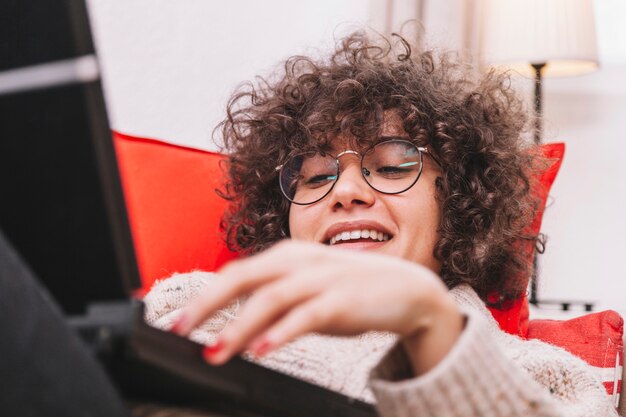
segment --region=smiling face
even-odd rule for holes
[[[403,193],[390,195],[377,192],[368,185],[361,174],[359,156],[347,153],[340,158],[340,176],[330,193],[320,201],[310,205],[291,205],[289,215],[289,227],[293,239],[324,243],[336,248],[374,251],[416,262],[425,266],[438,273],[440,269],[440,263],[435,259],[434,249],[438,239],[437,230],[440,218],[440,209],[436,199],[435,179],[440,175],[440,169],[430,156],[424,154],[422,175],[413,187]],[[399,123],[386,122],[380,136],[399,137],[409,139]],[[337,155],[349,148],[349,141],[339,136],[334,143],[333,155]]]

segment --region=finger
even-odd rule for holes
[[[351,333],[350,327],[338,322],[344,315],[342,306],[345,302],[345,298],[338,293],[333,292],[315,297],[293,309],[272,325],[267,331],[252,342],[250,349],[256,356],[261,356],[272,350],[276,349],[307,333],[318,332],[337,334]]]
[[[180,335],[186,335],[192,330],[220,309],[225,307],[234,299],[247,294],[268,283],[288,274],[292,271],[300,268],[307,263],[304,259],[314,245],[309,245],[285,241],[275,245],[269,250],[246,259],[234,261],[228,264],[218,272],[218,278],[210,281],[207,287],[183,310],[178,321],[171,330]]]
[[[197,295],[181,313],[178,320],[172,328],[172,331],[180,335],[186,335],[193,329],[199,325],[219,310],[229,305],[234,299],[250,293],[258,287],[278,278],[277,277],[268,275],[264,276],[258,276],[251,279],[238,279],[234,277],[222,275],[216,277],[208,282],[204,289]]]
[[[237,320],[233,322],[219,335],[219,351],[209,349],[207,360],[214,364],[224,363],[234,355],[246,349],[252,341],[265,331],[277,320],[286,314],[297,305],[305,302],[323,290],[317,270],[315,275],[310,272],[302,271],[296,275],[276,282],[260,290],[248,300]]]

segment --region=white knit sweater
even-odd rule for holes
[[[258,360],[252,357],[247,358],[268,367],[365,401],[375,402],[382,416],[486,416],[617,416],[616,412],[601,382],[586,363],[563,350],[536,340],[526,341],[502,331],[475,292],[468,286],[459,286],[450,291],[467,318],[467,324],[460,338],[449,354],[434,369],[418,377],[411,376],[409,362],[393,334],[372,332],[356,337],[335,337],[314,334],[302,337]],[[147,321],[158,328],[169,329],[181,310],[214,274],[198,271],[185,274],[178,274],[156,284],[145,298]],[[232,304],[191,334],[191,339],[204,344],[212,343],[221,329],[231,320],[236,319],[238,302]]]

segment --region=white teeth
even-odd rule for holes
[[[341,241],[355,240],[360,238],[369,239],[380,241],[386,241],[390,239],[389,234],[381,232],[374,230],[368,230],[364,229],[362,230],[345,231],[337,234],[330,239],[330,245],[333,245]]]

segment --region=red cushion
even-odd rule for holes
[[[602,381],[610,395],[614,395],[615,405],[617,406],[618,395],[621,390],[621,381],[623,361],[623,320],[619,314],[614,311],[609,310],[590,314],[566,321],[552,320],[531,320],[527,338],[538,339],[560,347],[581,358],[596,368]]]
[[[532,222],[529,228],[529,234],[535,235],[540,232],[545,206],[549,192],[561,166],[565,148],[565,143],[553,143],[541,145],[539,149],[542,155],[546,158],[552,161],[544,172],[540,173],[532,179],[531,187],[531,193],[537,200],[538,205]],[[528,332],[528,303],[527,296],[512,303],[503,309],[489,308],[492,314],[504,331],[525,338]],[[527,252],[529,266],[531,265],[534,257],[534,244],[526,243],[523,250]],[[492,296],[497,300],[497,293]]]
[[[488,307],[493,316],[498,323],[501,329],[508,333],[519,336],[523,338],[527,338],[528,326],[528,317],[529,313],[527,296],[524,296],[512,302],[505,308]]]
[[[196,269],[212,271],[236,255],[226,248],[220,232],[219,224],[227,203],[214,192],[219,188],[224,177],[219,165],[224,158],[221,154],[172,145],[153,140],[137,138],[114,132],[114,140],[140,274],[144,291],[148,290],[155,280],[169,276],[175,272],[184,272]]]
[[[533,185],[532,189],[538,199],[539,203],[534,219],[530,227],[533,233],[538,233],[541,227],[544,210],[548,195],[552,185],[560,169],[565,151],[565,143],[553,143],[541,145],[540,149],[543,156],[552,161],[547,168],[539,177],[539,183]]]

